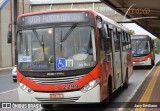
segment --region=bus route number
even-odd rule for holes
[[[79,87],[79,85],[77,84],[65,84],[67,85],[63,85],[64,90],[65,90],[78,89]]]

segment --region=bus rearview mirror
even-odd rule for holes
[[[102,18],[100,16],[96,16],[97,26],[100,30],[102,27]]]
[[[103,27],[99,29],[99,34],[101,38],[106,38],[107,34],[106,35],[106,31],[104,27]]]

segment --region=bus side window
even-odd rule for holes
[[[101,51],[105,51],[104,38],[100,38],[100,49]]]
[[[108,38],[109,37],[108,32],[108,25],[106,24],[104,24],[104,28],[106,32],[106,38]]]
[[[108,36],[108,38],[102,38],[100,39],[100,43],[101,45],[100,44],[101,51],[103,51],[110,52],[111,50],[111,40]]]
[[[117,31],[117,35],[119,42],[120,42],[121,34],[121,32],[119,31]],[[120,47],[119,46],[119,48],[120,48]],[[120,43],[119,43],[119,44],[120,44]]]
[[[131,42],[131,38],[129,33],[128,36],[129,48],[130,52],[132,49]]]
[[[111,45],[112,47],[111,42],[111,29],[108,29],[108,36],[105,40],[105,51],[110,52],[111,50]]]
[[[120,38],[117,33],[116,28],[113,33],[114,39],[115,51],[118,51],[119,53],[120,49]]]
[[[127,38],[126,32],[124,32],[124,37],[125,47],[126,47],[125,51],[128,51],[128,47]]]
[[[125,39],[125,35],[123,31],[122,36],[122,50],[125,51],[126,51],[126,46]]]
[[[109,38],[105,39],[105,50],[106,52],[110,52],[111,50],[111,40],[112,39]]]
[[[129,44],[128,35],[125,31],[125,36],[126,40],[125,38],[126,44],[126,49],[128,52],[129,48]]]

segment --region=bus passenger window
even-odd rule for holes
[[[115,51],[120,51],[120,40],[119,42],[120,36],[119,38],[118,33],[117,35],[115,31],[114,34],[114,39]]]
[[[125,35],[123,31],[122,36],[122,50],[125,51],[126,51],[126,46],[125,39]]]
[[[105,51],[109,52],[110,50],[111,52],[111,40],[112,39],[109,38],[105,39]]]
[[[129,34],[128,35],[129,48],[130,52],[132,50],[131,43],[131,38]]]
[[[106,24],[104,24],[104,28],[106,32],[106,37],[108,38],[109,37],[108,32],[108,25]]]
[[[102,37],[100,40],[100,49],[101,51],[105,51],[104,39]]]
[[[124,32],[125,36],[126,48],[127,52],[129,50],[129,46],[128,35],[129,34],[125,33]]]

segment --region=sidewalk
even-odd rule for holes
[[[0,71],[8,70],[12,70],[14,67],[15,66],[11,67],[0,68]]]
[[[135,108],[128,108],[123,111],[160,111],[160,62],[159,62],[148,76],[144,81],[135,94],[127,105],[130,106],[132,102],[135,105],[131,105]]]

